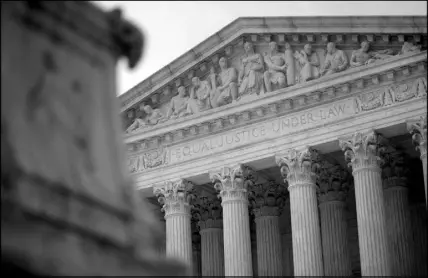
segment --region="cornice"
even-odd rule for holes
[[[151,129],[147,129],[142,132],[126,135],[124,139],[125,143],[141,145],[142,149],[149,148],[155,148],[161,145],[169,145],[173,143],[185,141],[186,137],[194,139],[197,135],[210,134],[273,117],[290,112],[294,112],[351,95],[356,92],[361,92],[366,89],[391,84],[398,78],[406,78],[411,75],[426,71],[427,51],[419,53],[400,56],[378,63],[363,67],[350,69],[344,72],[335,74],[308,82],[279,90],[255,99],[244,99],[235,105],[229,105],[209,110],[198,114],[157,125]],[[130,150],[137,150],[132,148]]]
[[[210,56],[245,34],[259,34],[268,32],[274,34],[332,33],[347,34],[351,33],[356,34],[360,33],[381,34],[427,34],[427,17],[421,16],[396,16],[390,17],[366,16],[364,17],[265,17],[259,18],[255,17],[243,18],[239,18],[211,36],[155,73],[120,96],[119,98],[122,105],[121,112],[125,111],[131,107],[149,96],[169,83],[177,79],[187,71],[198,64],[204,62]]]

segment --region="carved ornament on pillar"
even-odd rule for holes
[[[343,139],[345,138],[339,139],[339,147],[343,150],[345,154],[345,158],[348,162],[348,166],[352,167],[354,172],[362,169],[371,168],[375,169],[382,166],[383,164],[383,160],[382,156],[387,149],[386,143],[387,143],[386,139],[372,130],[369,131],[365,133],[357,132],[353,134],[351,138]]]
[[[260,184],[256,184],[250,187],[249,198],[252,211],[256,218],[263,216],[279,216],[283,207],[284,207],[287,198],[286,195],[286,189],[275,181],[269,181],[268,183]]]
[[[200,230],[211,228],[222,228],[223,225],[222,220],[222,208],[220,200],[213,198],[205,196],[201,196],[196,199],[193,208],[193,212],[192,214],[196,220],[198,226]]]
[[[408,171],[405,167],[403,154],[399,152],[395,151],[396,152],[390,152],[385,155],[385,162],[384,166],[382,170],[383,181],[383,185],[384,189],[395,187],[407,187],[407,179],[406,175]]]
[[[318,152],[308,147],[304,148],[306,149],[300,150],[292,149],[284,155],[280,155],[276,157],[276,162],[280,168],[281,173],[285,180],[289,184],[289,188],[296,184],[316,184],[316,172],[319,167],[318,160]]]
[[[422,160],[427,154],[427,118],[425,115],[420,117],[421,118],[417,121],[408,121],[407,124],[407,129],[412,135],[412,139],[413,143],[416,147],[416,149],[420,151],[421,157]]]
[[[347,192],[351,184],[352,176],[344,169],[339,165],[334,165],[324,160],[321,160],[320,165],[319,172],[317,176],[317,183],[319,188],[318,195],[320,203],[332,201],[345,201],[347,196]]]
[[[240,164],[236,166],[232,167],[224,167],[218,172],[210,172],[210,178],[212,181],[216,190],[220,191],[218,197],[222,199],[223,203],[227,201],[243,201],[248,202],[247,198],[248,196],[248,187],[254,185],[256,180],[255,171],[248,166]]]
[[[167,181],[162,185],[154,188],[154,193],[158,198],[159,203],[162,205],[162,209],[165,213],[165,219],[170,215],[177,214],[185,214],[190,215],[191,204],[195,197],[192,190],[194,185],[189,181],[182,179],[173,181]]]

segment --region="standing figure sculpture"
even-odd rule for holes
[[[189,98],[186,94],[186,90],[184,86],[180,86],[178,89],[178,95],[172,98],[170,104],[169,110],[168,110],[166,118],[170,119],[174,119],[186,116],[188,113],[188,102]]]
[[[166,121],[166,119],[163,115],[159,109],[152,109],[151,105],[146,105],[142,108],[146,115],[147,116],[142,119],[137,117],[131,125],[127,128],[126,132],[128,133],[134,131],[138,129],[143,129],[157,124]]]
[[[286,43],[285,44],[285,48],[284,55],[285,63],[287,66],[286,71],[286,75],[287,85],[290,86],[295,84],[295,60],[292,51],[291,46],[288,42]]]
[[[196,114],[200,112],[205,111],[211,108],[210,101],[211,96],[212,92],[211,87],[208,81],[202,81],[197,77],[193,77],[192,82],[193,86],[190,91],[190,97],[188,101],[188,112],[191,114]]]
[[[309,81],[315,79],[319,77],[319,68],[320,64],[318,54],[314,51],[312,51],[312,47],[311,44],[307,44],[303,47],[305,48],[299,52],[297,50],[294,55],[298,62],[301,68],[300,71],[300,82],[304,82]]]
[[[278,89],[286,87],[287,85],[286,77],[284,73],[287,67],[284,56],[278,52],[278,47],[276,42],[269,42],[270,53],[265,53],[264,57],[264,61],[269,69],[264,72],[264,81],[266,92],[272,92],[272,85],[278,84]]]
[[[241,63],[241,68],[239,74],[238,80],[239,88],[239,95],[256,93],[257,94],[263,91],[263,73],[264,67],[262,55],[255,53],[252,43],[246,42],[244,45],[245,54],[242,58]]]
[[[221,70],[219,74],[215,74],[213,67],[210,77],[211,77],[212,88],[213,92],[210,98],[211,106],[214,108],[227,104],[231,102],[233,103],[237,101],[238,96],[237,77],[236,69],[232,67],[228,68],[227,65],[227,61],[225,57],[221,57],[219,61],[220,69]]]
[[[336,46],[334,42],[329,42],[327,45],[327,55],[323,66],[320,73],[323,76],[332,74],[338,72],[344,71],[348,66],[348,59],[344,51],[337,49],[336,50]]]
[[[350,62],[351,67],[356,67],[370,64],[376,62],[377,60],[381,60],[393,57],[393,50],[389,49],[377,51],[369,51],[370,49],[370,43],[367,41],[363,41],[361,44],[361,48],[357,50],[353,51]]]

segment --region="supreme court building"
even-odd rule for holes
[[[173,257],[187,264],[195,276],[423,276],[427,275],[426,179],[427,155],[427,17],[388,17],[274,17],[237,19],[134,87],[120,97],[125,142],[128,149],[128,166],[139,193],[149,200],[165,229],[165,245],[159,251],[159,256]]]

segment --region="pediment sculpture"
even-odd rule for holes
[[[396,53],[393,49],[371,50],[371,44],[367,41],[361,42],[359,49],[353,51],[350,60],[344,50],[338,49],[335,42],[328,42],[326,46],[326,56],[321,66],[319,54],[312,47],[310,43],[305,44],[303,49],[293,51],[290,44],[286,42],[284,46],[284,53],[279,51],[277,43],[273,41],[268,44],[268,50],[262,55],[255,51],[253,43],[246,41],[243,46],[245,52],[239,59],[236,69],[233,65],[229,65],[226,57],[221,57],[218,62],[219,70],[216,72],[216,64],[212,67],[206,79],[202,80],[197,76],[192,78],[188,97],[186,93],[186,89],[183,85],[178,88],[178,94],[171,99],[165,111],[166,116],[158,109],[154,109],[149,105],[143,105],[139,107],[145,114],[144,118],[137,117],[126,131],[128,133],[151,127],[160,123],[200,113],[207,110],[238,102],[242,99],[250,95],[262,96],[267,93],[280,89],[345,71],[351,68],[364,66],[399,55],[420,52],[421,47],[410,42],[404,42],[400,51]],[[384,102],[388,104],[388,99],[384,100],[374,96],[373,99],[361,102],[366,104],[371,108]]]

